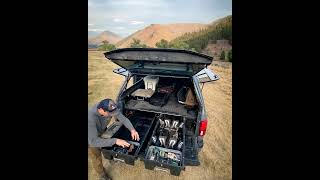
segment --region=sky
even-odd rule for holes
[[[88,36],[95,35],[103,31],[107,30],[115,33],[122,37],[125,37],[133,33],[138,30],[142,29],[151,24],[189,23],[210,23],[219,18],[232,14],[232,0],[88,0]]]

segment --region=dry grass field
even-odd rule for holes
[[[163,180],[167,179],[182,180],[227,180],[232,179],[232,66],[218,66],[215,62],[210,68],[221,77],[219,81],[205,84],[203,91],[208,118],[208,126],[204,141],[204,147],[199,155],[201,166],[187,166],[185,171],[182,171],[179,177],[173,176],[165,172],[153,171],[145,169],[143,161],[137,160],[134,167],[121,163],[114,163],[110,164],[108,160],[105,160],[104,165],[110,176],[115,180]],[[89,55],[88,60],[88,95],[89,101],[88,105],[90,106],[96,103],[100,100],[107,97],[115,99],[124,80],[124,77],[113,73],[112,70],[118,66],[106,60],[101,51],[88,51]],[[95,180],[97,177],[92,168],[90,159],[88,159],[89,176],[89,180]]]

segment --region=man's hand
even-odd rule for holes
[[[123,148],[131,146],[130,145],[130,144],[124,140],[120,139],[116,139],[116,145],[120,146],[124,147]]]
[[[138,132],[134,129],[131,130],[131,135],[133,140],[139,141],[140,137],[139,139],[139,135]]]

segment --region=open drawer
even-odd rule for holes
[[[179,120],[179,127],[181,124],[181,128],[178,129],[179,135],[180,136],[174,146],[170,146],[171,137],[165,139],[166,144],[163,143],[163,140],[161,140],[162,135],[159,136],[160,129],[164,129],[163,126],[168,127],[165,125],[160,125],[162,124],[161,120],[157,120],[151,137],[149,141],[143,157],[141,160],[144,161],[145,167],[146,169],[153,170],[166,171],[172,175],[179,176],[181,171],[181,170],[185,170],[184,158],[185,150],[185,131],[184,118],[176,116],[171,116],[167,115],[164,119],[171,119],[170,127],[174,124],[172,119]],[[176,160],[169,158],[173,153],[176,158],[177,156]],[[155,140],[154,137],[159,137],[158,140]],[[163,151],[162,156],[160,151]],[[180,142],[183,142],[181,146]],[[172,134],[169,130],[170,134]]]
[[[113,138],[117,138],[125,140],[133,144],[139,144],[139,146],[135,145],[131,152],[129,152],[127,148],[123,148],[114,144],[112,147],[106,147],[102,148],[102,152],[104,156],[106,159],[118,161],[123,162],[127,164],[134,165],[134,161],[136,160],[138,155],[140,151],[143,146],[147,136],[154,122],[155,118],[154,113],[135,111],[128,111],[127,115],[126,115],[128,119],[129,119],[136,130],[139,133],[140,139],[138,142],[132,140],[130,131],[123,125],[120,128],[112,137]]]

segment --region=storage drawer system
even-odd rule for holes
[[[147,147],[145,151],[145,155],[142,159],[145,164],[145,168],[151,170],[158,170],[163,171],[170,172],[171,175],[179,176],[181,171],[185,169],[184,161],[185,151],[185,123],[183,118],[175,116],[163,115],[163,117],[156,117],[157,121],[151,137],[148,143]]]
[[[151,128],[154,123],[155,117],[153,113],[141,112],[135,111],[137,112],[133,112],[134,114],[128,116],[128,117],[136,130],[139,134],[140,140],[137,142],[133,142],[131,136],[131,134],[127,128],[123,125],[112,137],[113,138],[117,138],[125,140],[131,144],[133,144],[131,148],[128,148],[130,149],[119,147],[121,146],[114,145],[111,147],[106,147],[102,148],[102,152],[104,156],[106,159],[118,161],[123,162],[127,164],[134,165],[134,162],[138,155],[142,147]],[[140,114],[143,113],[143,115]]]
[[[119,161],[130,165],[134,165],[134,161],[139,157],[144,163],[146,169],[153,170],[157,170],[169,172],[171,175],[179,176],[181,171],[185,169],[184,159],[185,153],[185,121],[183,117],[155,113],[134,111],[128,111],[134,114],[127,116],[130,120],[135,128],[139,133],[141,139],[137,142],[131,142],[131,134],[125,126],[121,126],[120,129],[110,138],[116,138],[123,139],[134,145],[133,149],[123,148],[116,145],[109,147],[102,148],[102,152],[105,158],[111,160]]]
[[[123,97],[125,101],[124,112],[125,116],[129,119],[139,134],[140,138],[139,142],[132,142],[131,137],[131,133],[123,126],[113,135],[108,137],[117,138],[125,140],[131,144],[130,148],[123,148],[116,145],[109,147],[102,148],[102,153],[106,159],[123,162],[130,165],[134,165],[134,161],[138,158],[145,163],[145,169],[164,171],[168,172],[172,175],[179,176],[182,170],[185,170],[185,165],[189,165],[197,161],[193,145],[195,144],[193,134],[188,134],[191,128],[190,121],[194,122],[197,117],[195,111],[186,108],[185,104],[188,88],[180,88],[179,93],[175,93],[176,83],[170,86],[171,81],[167,79],[162,79],[162,84],[158,85],[159,77],[153,76],[147,76],[143,78],[144,84],[140,81],[140,86],[132,89]],[[146,86],[143,89],[142,85]]]

